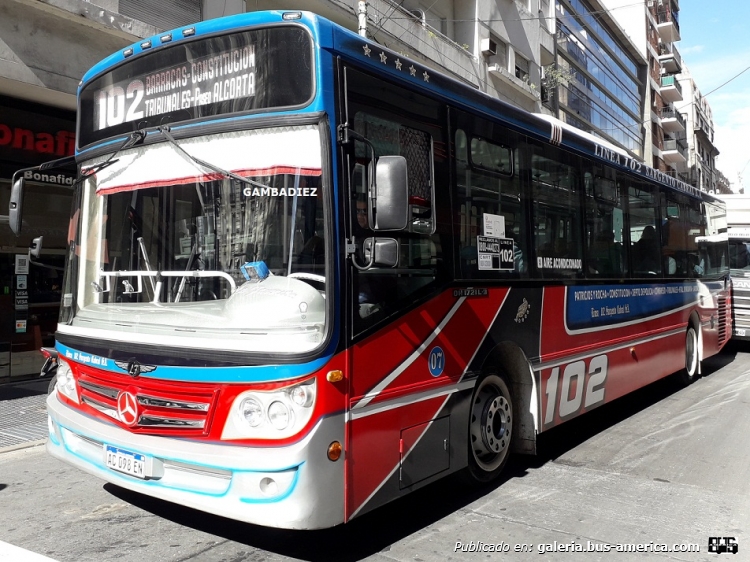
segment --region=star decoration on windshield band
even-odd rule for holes
[[[380,55],[380,59],[383,64],[386,64],[387,58],[387,57],[384,52],[381,52]]]
[[[409,69],[411,77],[412,76],[416,76],[417,69],[412,65]]]
[[[429,82],[429,76],[427,72],[426,71],[423,73],[423,77],[425,82]]]
[[[371,50],[369,46],[367,45],[363,45],[364,53],[365,56],[370,57]]]
[[[395,64],[397,70],[401,71],[402,69],[402,65],[403,63],[398,59],[396,59]]]

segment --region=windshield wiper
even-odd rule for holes
[[[138,130],[131,133],[125,140],[106,160],[87,169],[82,171],[81,176],[75,183],[78,184],[99,172],[100,171],[114,164],[119,161],[115,157],[121,152],[136,145],[144,140],[146,136],[146,132],[143,130]]]
[[[165,137],[176,149],[190,160],[198,165],[209,169],[223,175],[227,178],[233,179],[239,182],[262,188],[269,188],[269,186],[241,176],[232,172],[198,158],[190,154],[181,147],[170,133],[170,128],[165,125],[161,125],[158,129]]]

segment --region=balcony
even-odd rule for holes
[[[666,163],[676,165],[687,163],[688,149],[683,138],[665,138],[664,141],[662,154],[663,158]]]
[[[678,50],[672,43],[661,43],[659,47],[659,61],[663,69],[670,74],[679,74],[682,70],[682,60]]]
[[[683,100],[682,89],[680,84],[675,75],[661,75],[660,94],[663,100],[670,103],[678,102]]]
[[[511,86],[524,95],[532,100],[536,101],[541,99],[541,94],[531,84],[528,79],[528,75],[524,77],[517,67],[514,75],[499,64],[491,64],[487,66],[488,74]]]
[[[669,133],[684,132],[686,129],[686,121],[684,115],[675,110],[673,106],[661,108],[660,117],[660,123],[664,131]]]
[[[678,12],[674,12],[665,10],[660,10],[657,15],[657,31],[663,42],[668,43],[679,41],[681,40],[678,20],[676,16]]]

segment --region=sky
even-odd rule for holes
[[[716,146],[720,153],[716,160],[716,166],[728,179],[734,192],[744,187],[746,193],[750,193],[750,0],[679,0],[679,21],[681,40],[676,45],[698,88],[708,101],[713,114]],[[677,108],[687,104],[689,100],[674,103]],[[689,108],[685,107],[682,112],[687,113]]]

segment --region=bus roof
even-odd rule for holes
[[[551,116],[530,113],[478,90],[467,84],[361,36],[356,33],[311,12],[275,10],[244,13],[201,22],[162,33],[135,43],[109,56],[90,69],[79,84],[79,93],[86,84],[97,76],[158,47],[262,25],[286,23],[299,23],[310,29],[319,47],[397,81],[421,90],[426,90],[448,102],[490,116],[517,131],[545,142],[563,146],[583,156],[604,162],[622,170],[660,183],[697,198],[710,200],[715,199],[699,189],[663,172],[653,169],[615,145],[584,131],[579,130]]]

